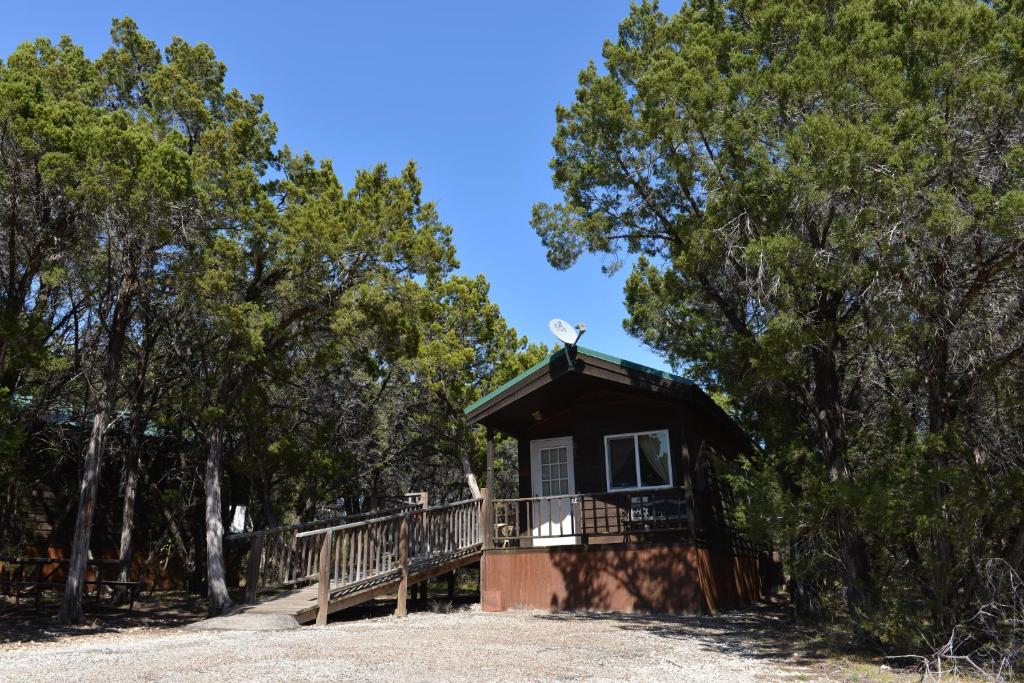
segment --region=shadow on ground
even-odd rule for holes
[[[206,617],[205,601],[201,597],[183,593],[165,593],[137,599],[131,612],[126,608],[95,604],[88,600],[84,603],[85,624],[77,626],[61,625],[56,618],[60,607],[56,596],[50,596],[38,607],[32,603],[0,602],[0,643],[35,642],[50,641],[65,637],[91,635],[135,628],[176,628]]]
[[[107,605],[84,604],[85,624],[76,626],[61,625],[56,618],[60,607],[55,596],[47,596],[47,600],[38,607],[31,603],[0,602],[0,644],[53,641],[61,638],[109,633],[138,628],[169,629],[181,627],[206,618],[206,604],[203,597],[184,593],[167,593],[137,600],[133,611]],[[434,596],[423,599],[408,599],[407,612],[447,612],[466,609],[479,601],[476,593],[458,595],[452,600]],[[382,598],[330,615],[329,622],[346,622],[392,615],[397,607],[394,598]]]
[[[788,609],[783,604],[766,604],[740,610],[728,611],[713,615],[690,615],[565,612],[537,615],[536,619],[560,621],[570,625],[575,622],[595,620],[613,622],[623,630],[640,631],[666,638],[692,638],[698,640],[701,647],[709,651],[734,655],[757,660],[770,660],[806,664],[823,661],[836,655],[835,643],[809,627],[802,626],[793,619]]]
[[[384,598],[371,601],[333,614],[329,616],[328,623],[337,623],[389,616],[393,615],[396,607],[396,601],[392,598]],[[468,609],[472,606],[479,603],[478,595],[460,595],[451,600],[444,598],[432,597],[425,599],[411,599],[407,601],[407,610],[410,614],[421,612],[445,613]]]

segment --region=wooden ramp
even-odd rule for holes
[[[382,595],[397,594],[399,613],[404,613],[406,587],[478,562],[481,555],[481,499],[472,499],[449,505],[408,511],[353,523],[300,531],[293,529],[258,532],[252,536],[247,595],[253,602],[238,609],[236,613],[290,615],[300,623],[324,622],[328,614],[355,606]]]
[[[236,613],[275,614],[285,614],[293,617],[300,623],[312,622],[317,618],[319,610],[319,582],[304,587],[262,597],[257,603],[241,607]],[[328,614],[359,605],[375,598],[396,593],[402,581],[401,571],[397,570],[358,583],[341,586],[332,586],[327,607]],[[477,563],[480,559],[480,545],[462,552],[450,554],[429,565],[419,566],[410,565],[407,585],[413,585],[442,575],[459,568]]]

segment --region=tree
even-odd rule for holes
[[[584,251],[637,254],[626,289],[627,329],[726,397],[737,415],[760,435],[771,462],[772,513],[785,516],[796,597],[805,609],[836,575],[845,588],[845,602],[865,638],[892,640],[911,633],[923,600],[936,632],[949,628],[971,605],[971,556],[1005,552],[1007,535],[1021,519],[1004,524],[996,502],[968,514],[966,495],[978,486],[996,486],[1000,503],[1019,491],[1019,446],[1009,435],[990,393],[998,377],[1019,372],[1023,328],[1011,312],[1021,305],[1021,130],[1021,15],[1013,3],[923,2],[908,4],[862,0],[822,5],[810,2],[689,2],[671,16],[649,2],[634,6],[603,53],[605,74],[592,64],[582,72],[574,103],[558,109],[553,179],[566,201],[535,206],[533,222],[555,267],[567,267]],[[900,602],[878,592],[881,579],[907,561],[918,568]],[[996,450],[973,435],[981,424],[998,437]],[[922,487],[922,474],[930,494],[907,496]]]
[[[77,304],[49,301],[62,272],[79,276],[76,288],[97,319],[95,371],[90,400],[94,415],[82,476],[64,611],[65,618],[74,622],[81,618],[81,592],[99,476],[106,436],[114,411],[124,344],[138,283],[137,270],[147,252],[146,233],[136,226],[165,218],[167,204],[180,196],[179,158],[174,138],[154,139],[146,122],[131,118],[127,108],[136,77],[152,67],[154,47],[134,36],[132,23],[114,23],[116,45],[99,64],[90,63],[67,38],[57,47],[45,41],[23,46],[11,57],[4,82],[24,108],[11,110],[12,135],[7,141],[12,152],[9,179],[32,193],[29,213],[19,209],[14,188],[8,235],[25,237],[24,247],[9,241],[9,309],[12,327],[22,327],[13,341],[23,343],[42,332],[44,340],[54,329],[55,316],[71,317],[78,312]],[[120,53],[131,52],[133,75],[111,67],[111,63]],[[27,326],[20,326],[16,315],[31,301],[34,305]],[[111,77],[121,79],[127,90],[106,89]],[[21,247],[28,256],[21,267],[15,264]],[[74,236],[74,254],[64,243]],[[36,231],[52,227],[52,234]]]
[[[228,423],[243,395],[259,386],[265,375],[281,377],[289,373],[289,355],[314,335],[330,334],[336,353],[354,349],[381,363],[416,348],[415,325],[405,302],[415,302],[416,277],[424,277],[428,283],[442,277],[455,263],[449,228],[440,223],[433,205],[420,200],[421,185],[411,164],[398,176],[390,177],[384,166],[358,173],[353,188],[345,193],[328,162],[316,167],[309,155],[294,156],[286,149],[281,152],[280,169],[284,177],[269,186],[277,201],[261,200],[261,211],[231,224],[231,230],[218,229],[212,242],[200,253],[191,286],[213,333],[203,342],[208,354],[207,381],[212,381],[206,435],[208,450],[206,477],[207,556],[211,613],[221,613],[230,603],[223,575],[220,475]],[[360,346],[369,331],[386,329],[385,344],[368,348]]]
[[[224,553],[224,519],[244,507],[250,528],[367,509],[412,489],[429,488],[441,499],[465,496],[463,476],[480,458],[480,440],[464,429],[461,407],[545,353],[516,335],[489,300],[486,279],[451,275],[457,265],[450,231],[427,200],[413,164],[392,176],[383,165],[356,174],[352,188],[343,188],[330,164],[276,145],[276,127],[262,109],[262,99],[225,88],[225,69],[209,46],[173,39],[162,51],[127,18],[112,22],[113,47],[92,61],[68,38],[21,45],[0,68],[0,379],[0,542],[15,555],[32,539],[28,503],[42,490],[77,507],[63,617],[78,622],[86,564],[95,547],[93,521],[121,518],[118,577],[125,582],[142,547],[145,570],[177,554],[193,589],[205,588],[213,615],[230,607]],[[57,518],[47,544],[63,545],[64,520]],[[120,473],[121,501],[109,495]],[[123,463],[120,472],[103,463],[114,458]]]
[[[135,312],[142,267],[165,240],[156,236],[169,234],[165,221],[173,216],[169,205],[180,199],[185,181],[181,175],[181,144],[174,136],[158,139],[146,121],[132,118],[130,112],[143,98],[144,78],[156,69],[160,58],[155,44],[139,37],[132,22],[115,22],[112,33],[115,45],[97,64],[99,98],[94,104],[95,122],[80,132],[87,141],[81,151],[89,174],[72,194],[88,210],[94,250],[87,252],[82,272],[94,276],[86,285],[98,320],[100,350],[96,362],[96,384],[91,401],[94,413],[82,476],[62,617],[66,621],[76,623],[82,620],[81,600],[98,485],[107,436],[115,411],[127,333]]]
[[[55,351],[73,334],[74,321],[80,310],[67,278],[84,226],[83,209],[67,192],[80,179],[71,165],[82,153],[72,131],[90,127],[94,116],[89,107],[96,93],[96,73],[79,48],[66,39],[56,46],[42,40],[20,46],[0,68],[0,251],[0,359],[0,483],[5,491],[0,517],[0,547],[18,540],[9,537],[22,486],[32,479],[24,452],[42,415],[60,401],[62,388],[67,384],[68,359]]]
[[[402,306],[417,343],[400,354],[379,355],[375,350],[389,347],[393,330],[364,326],[359,337],[341,341],[332,330],[313,332],[287,351],[286,372],[263,377],[243,399],[236,413],[242,434],[233,462],[246,464],[227,468],[234,489],[247,491],[256,526],[275,525],[281,520],[307,521],[389,505],[408,491],[427,490],[435,503],[466,497],[465,474],[482,461],[483,443],[466,430],[461,408],[486,390],[533,363],[545,350],[530,346],[507,325],[496,306],[489,301],[487,280],[456,275],[418,283]]]
[[[205,156],[212,149],[201,144],[211,131],[236,126],[236,137],[251,137],[262,127],[258,104],[223,90],[223,69],[206,45],[191,46],[176,38],[167,49],[165,62],[155,44],[142,36],[129,18],[112,22],[113,47],[92,63],[66,38],[56,47],[44,41],[18,48],[4,73],[4,85],[21,107],[8,110],[11,135],[4,140],[11,153],[8,178],[14,198],[22,188],[34,206],[35,215],[19,208],[17,198],[10,202],[9,238],[24,237],[24,247],[9,240],[11,330],[20,326],[22,343],[34,335],[46,340],[62,317],[73,320],[76,336],[84,332],[88,344],[76,358],[84,358],[92,425],[83,466],[63,615],[68,621],[80,621],[82,588],[103,457],[122,391],[124,361],[127,351],[148,342],[133,337],[141,300],[154,285],[153,274],[163,272],[190,240],[198,205],[195,186],[230,174],[218,167],[251,163],[247,158]],[[63,273],[69,277],[76,297],[50,304],[54,284]],[[147,424],[136,409],[131,430],[136,439]],[[125,507],[125,526],[131,526],[130,504]],[[130,546],[130,530],[126,528],[125,546]],[[20,249],[26,258],[18,265]]]
[[[478,470],[484,449],[480,439],[467,432],[462,414],[463,408],[547,355],[548,350],[544,345],[531,344],[506,323],[497,305],[489,301],[489,286],[483,275],[472,278],[456,276],[442,283],[432,290],[431,306],[423,316],[426,322],[420,349],[411,371],[431,394],[432,401],[426,413],[438,422],[434,430],[424,435],[427,442],[449,454],[457,454],[470,493],[475,496],[480,494],[472,463],[476,459]]]

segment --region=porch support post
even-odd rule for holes
[[[487,481],[487,488],[493,493],[495,489],[494,470],[495,447],[494,436],[494,431],[493,427],[487,427],[486,444],[486,459]]]
[[[494,529],[493,508],[493,495],[490,487],[485,487],[482,491],[482,507],[481,512],[482,534],[482,549],[487,550],[493,548],[493,533]]]

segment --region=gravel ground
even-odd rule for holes
[[[771,681],[813,678],[811,669],[796,670],[785,661],[789,654],[780,640],[765,637],[759,629],[770,617],[754,612],[739,612],[716,617],[690,617],[557,614],[526,612],[484,613],[475,608],[448,613],[415,613],[404,619],[390,617],[344,621],[286,631],[210,631],[140,628],[98,634],[57,636],[54,640],[0,645],[0,681],[46,681],[67,678],[83,681],[225,681],[256,680],[465,681],[580,680],[695,681]]]

